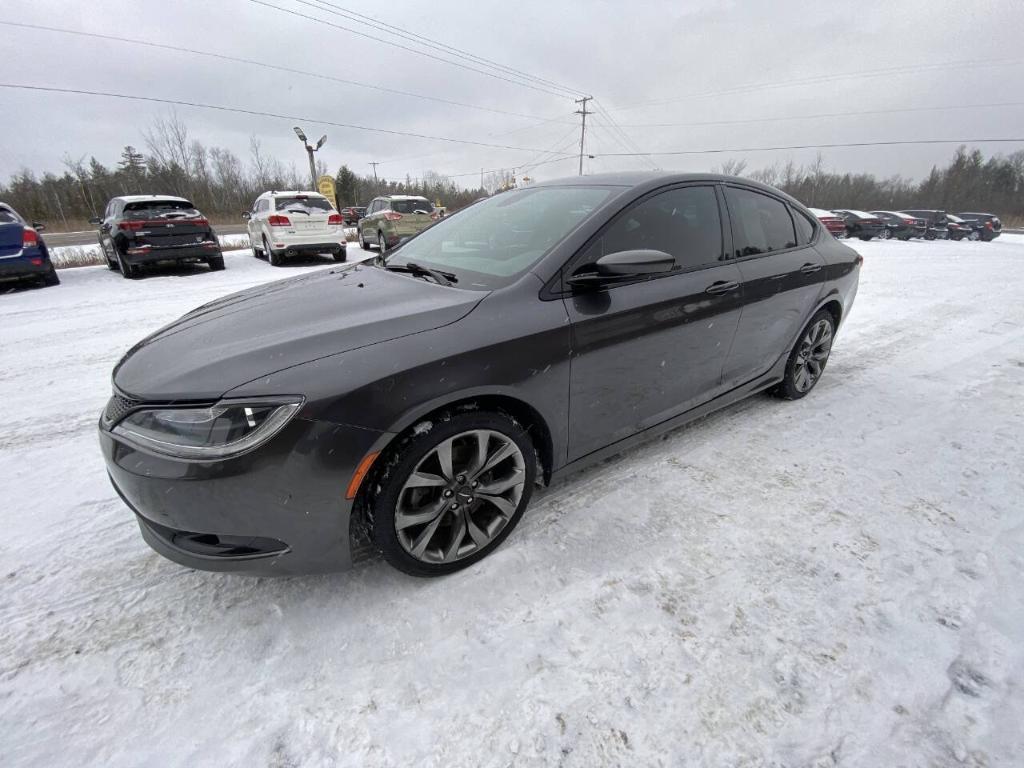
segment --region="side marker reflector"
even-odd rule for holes
[[[354,473],[348,486],[345,499],[350,500],[354,499],[358,492],[361,484],[364,478],[379,455],[379,452],[374,452],[367,455],[361,460]]]

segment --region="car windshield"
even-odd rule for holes
[[[326,198],[307,196],[291,196],[275,198],[275,210],[282,211],[309,213],[318,213],[331,211],[332,207]]]
[[[420,212],[429,214],[433,212],[434,207],[430,202],[425,199],[408,199],[404,200],[392,200],[390,207],[393,212],[404,214],[410,214]]]
[[[611,189],[599,187],[549,187],[504,192],[445,218],[399,248],[387,262],[388,267],[412,263],[456,274],[459,287],[489,290],[507,285],[532,266],[593,212],[611,193]]]
[[[124,209],[124,217],[132,219],[141,219],[161,217],[188,216],[194,216],[199,214],[191,202],[183,200],[148,200],[126,203]]]

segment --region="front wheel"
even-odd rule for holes
[[[835,321],[831,313],[826,310],[822,310],[814,315],[802,333],[792,351],[787,362],[784,380],[773,389],[773,394],[783,399],[792,400],[799,399],[807,395],[820,379],[828,360],[835,332]]]
[[[503,412],[466,411],[445,414],[414,429],[389,455],[372,503],[374,540],[386,560],[397,569],[414,576],[446,575],[475,563],[497,548],[516,526],[530,500],[536,473],[536,454],[529,436],[517,421]]]

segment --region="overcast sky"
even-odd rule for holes
[[[587,153],[708,149],[897,140],[1024,137],[1024,105],[922,111],[926,108],[1024,102],[1023,1],[1019,0],[898,0],[819,3],[785,0],[714,2],[477,0],[473,2],[329,0],[335,4],[597,98],[605,112],[591,119]],[[320,156],[334,172],[343,162],[362,174],[372,172],[368,162],[380,161],[379,174],[393,179],[434,170],[473,183],[480,168],[519,167],[554,157],[543,150],[578,151],[578,119],[571,95],[555,95],[490,77],[246,0],[194,0],[72,3],[52,0],[4,0],[0,20],[61,27],[219,53],[513,113],[517,116],[447,104],[202,56],[41,31],[0,27],[3,82],[120,92],[300,116],[308,134],[329,136]],[[25,166],[38,172],[62,170],[62,158],[93,155],[112,166],[126,143],[145,151],[144,130],[167,106],[88,96],[0,90],[0,179]],[[228,147],[247,162],[251,135],[284,162],[304,168],[305,156],[290,127],[297,121],[177,106],[177,114],[204,145]],[[954,145],[822,149],[827,167],[918,178],[953,154]],[[817,150],[587,160],[588,172],[659,166],[667,169],[708,170],[735,156],[755,168],[786,161],[811,162]],[[317,0],[265,1],[439,56],[446,55],[314,8]],[[492,149],[316,124],[316,119],[524,148]],[[568,159],[536,166],[529,174],[538,179],[575,174],[577,161]],[[978,145],[986,154],[1024,149],[1022,143]],[[808,116],[909,108],[921,111],[834,117]],[[623,137],[610,127],[610,117],[622,126]]]

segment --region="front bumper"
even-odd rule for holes
[[[381,436],[380,432],[296,418],[266,444],[245,455],[214,462],[192,462],[157,456],[124,442],[100,424],[100,442],[108,473],[116,491],[138,518],[143,537],[156,552],[173,561],[194,569],[266,575],[291,575],[338,571],[350,567],[353,560],[350,525],[352,502],[345,499],[347,486],[358,463]]]

